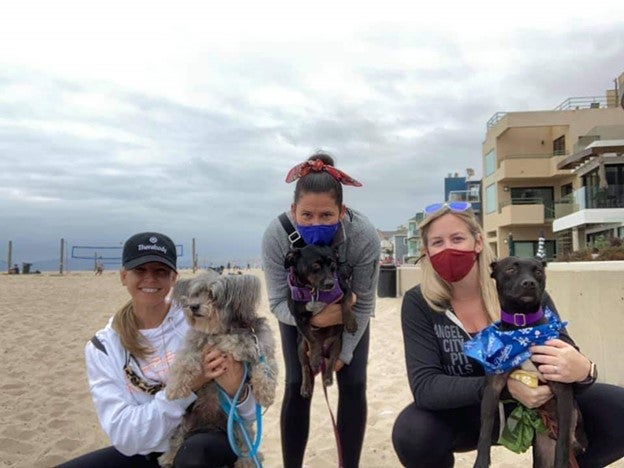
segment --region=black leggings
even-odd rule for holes
[[[174,461],[174,468],[219,468],[233,465],[237,458],[230,446],[226,434],[220,431],[212,431],[192,435],[184,441],[177,454]],[[154,453],[147,455],[126,456],[113,447],[108,447],[81,456],[57,466],[60,468],[159,468],[158,457],[161,453]]]
[[[477,445],[480,426],[480,413],[479,406],[468,407],[450,410],[432,411],[421,409],[412,403],[402,411],[395,422],[392,435],[393,445],[401,463],[408,467],[437,468],[452,467],[454,463],[453,452],[463,452],[475,450]],[[611,385],[596,383],[576,396],[583,417],[585,430],[589,442],[586,452],[577,457],[580,466],[584,468],[605,467],[624,456],[624,388]]]
[[[370,327],[368,327],[355,349],[351,363],[343,367],[337,374],[337,380],[339,392],[337,422],[345,468],[358,467],[365,430],[367,414],[366,389],[366,368],[368,359]],[[297,351],[297,328],[292,326],[279,323],[286,372],[285,381],[285,391],[281,411],[281,441],[284,468],[301,468],[309,432],[309,420],[311,399],[303,398],[300,394],[302,379],[301,368]]]

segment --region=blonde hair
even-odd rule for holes
[[[483,249],[477,257],[478,273],[482,300],[491,321],[499,320],[500,308],[495,284],[490,275],[490,265],[495,259],[493,252],[485,240],[485,234],[482,228],[478,223],[471,209],[463,211],[454,211],[445,206],[432,214],[426,216],[424,220],[419,224],[419,228],[423,242],[422,253],[426,254],[429,227],[432,222],[449,213],[464,222],[475,239],[481,238]],[[428,305],[434,310],[442,312],[450,305],[451,297],[451,289],[450,284],[441,278],[434,270],[429,260],[428,256],[424,255],[420,261],[422,272],[421,291]]]
[[[152,348],[148,345],[139,331],[139,327],[137,319],[133,311],[133,305],[131,299],[115,313],[111,325],[113,329],[119,336],[123,347],[131,354],[135,357],[144,359],[153,352]]]

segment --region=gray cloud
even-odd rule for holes
[[[500,37],[473,38],[463,33],[386,26],[362,27],[349,37],[321,50],[312,42],[250,44],[235,53],[216,50],[205,44],[199,47],[203,59],[188,65],[188,82],[160,89],[146,77],[146,88],[121,84],[119,76],[88,78],[10,62],[0,69],[0,257],[5,257],[6,241],[13,240],[17,261],[31,261],[55,257],[61,236],[72,245],[116,245],[133,232],[148,229],[165,231],[190,251],[191,238],[196,238],[201,258],[217,262],[258,258],[263,229],[278,212],[289,208],[293,187],[282,183],[287,170],[319,148],[332,152],[341,168],[364,183],[364,188],[345,188],[346,203],[364,212],[380,229],[394,229],[425,205],[443,198],[443,179],[450,171],[462,174],[468,166],[481,173],[481,147],[487,120],[497,111],[549,109],[570,96],[602,95],[621,71],[624,55],[622,26],[615,23],[596,29],[574,25],[558,31],[515,29]]]

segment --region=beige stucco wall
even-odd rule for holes
[[[598,365],[600,381],[624,386],[624,359],[620,358],[624,339],[624,262],[574,262],[572,263],[550,263],[547,268],[547,290],[551,295],[563,319],[568,321],[568,331],[583,352]],[[421,278],[421,270],[417,267],[402,267],[397,270],[397,293],[400,297],[410,288],[419,283]]]

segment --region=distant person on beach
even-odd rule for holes
[[[100,257],[96,260],[95,269],[95,276],[98,276],[102,275],[104,269],[104,265]]]
[[[11,268],[9,273],[12,274],[19,274],[20,272],[20,270],[17,264],[14,264],[12,268]]]
[[[437,203],[425,208],[425,218],[419,226],[423,242],[422,283],[407,292],[403,299],[401,316],[408,380],[414,399],[399,415],[394,425],[392,439],[398,458],[405,467],[453,467],[454,453],[476,450],[480,429],[480,406],[486,381],[481,365],[464,354],[464,342],[500,318],[500,310],[495,282],[490,277],[490,263],[495,259],[468,202]],[[529,348],[531,359],[545,380],[573,383],[589,443],[586,452],[577,457],[580,467],[604,467],[624,456],[624,388],[596,382],[596,366],[580,352],[564,328],[560,333],[560,338]],[[534,388],[510,377],[504,393],[529,408],[537,408],[553,397],[547,384]],[[559,315],[547,293],[542,306]],[[505,405],[506,413],[513,409]]]
[[[159,466],[157,458],[168,449],[170,436],[180,422],[186,410],[197,398],[195,393],[177,400],[168,400],[164,392],[168,374],[177,349],[182,345],[188,326],[181,306],[175,302],[169,303],[166,298],[177,277],[176,247],[170,238],[160,233],[147,232],[134,235],[125,242],[122,256],[121,283],[126,287],[131,298],[87,344],[85,350],[87,373],[92,399],[102,428],[113,445],[82,456],[59,466],[66,468],[129,467],[138,468]],[[215,467],[232,466],[237,457],[230,447],[226,432],[208,429],[187,437],[176,457],[174,467]],[[197,390],[214,379],[230,396],[234,396],[243,378],[243,366],[229,355],[207,347],[203,362],[204,373],[195,383],[192,390]],[[255,401],[251,392],[246,392],[247,396],[237,404],[239,413],[246,420],[255,420]]]
[[[339,397],[337,423],[345,468],[358,467],[364,437],[367,411],[366,386],[369,345],[369,319],[374,315],[380,246],[376,229],[364,215],[343,205],[343,185],[362,185],[334,167],[334,162],[330,155],[319,153],[293,168],[287,176],[286,182],[297,180],[294,192],[294,200],[289,211],[285,213],[292,231],[296,230],[307,244],[331,245],[338,254],[339,273],[350,279],[356,298],[354,309],[358,326],[356,334],[344,333],[341,353],[336,366]],[[285,257],[291,246],[288,233],[278,217],[270,223],[264,234],[262,248],[262,257],[271,311],[278,317],[286,372],[285,392],[281,412],[281,435],[283,467],[302,467],[309,432],[310,400],[301,396],[301,368],[297,352],[297,329],[287,303],[287,296],[291,294],[287,281],[288,271],[284,268]],[[341,323],[341,309],[339,304],[330,304],[312,318],[312,326],[323,327]]]

